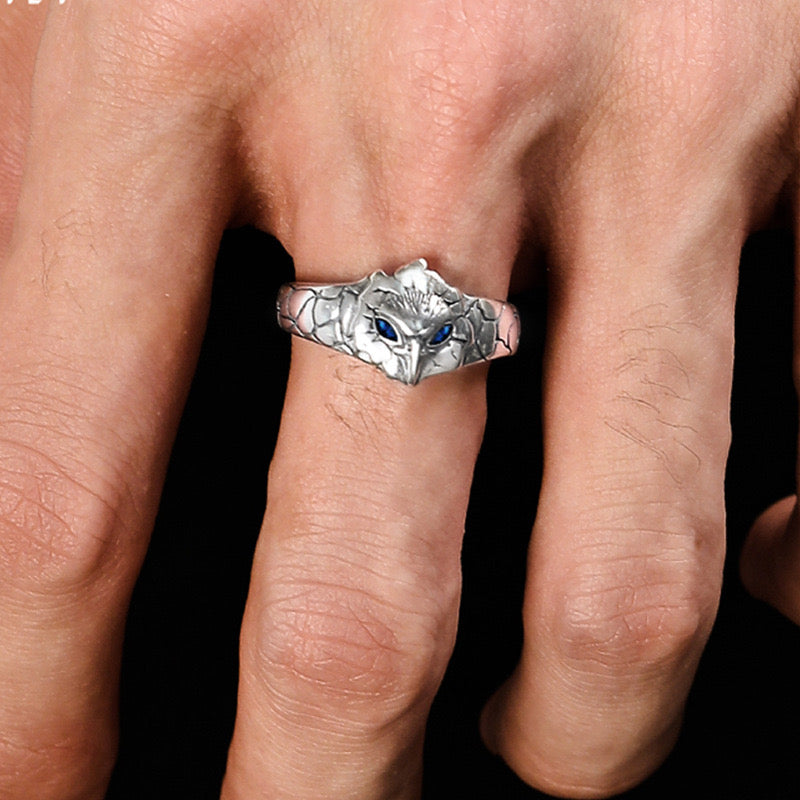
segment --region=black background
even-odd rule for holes
[[[127,631],[122,680],[120,757],[107,800],[217,799],[235,712],[238,628],[245,598],[251,557],[263,512],[268,464],[275,440],[288,364],[289,338],[275,327],[272,310],[278,286],[292,276],[290,260],[272,238],[244,228],[227,233],[220,252],[212,310],[199,366],[178,436],[150,552],[135,593]],[[766,504],[793,491],[796,416],[791,374],[792,239],[778,230],[753,236],[743,253],[737,322],[737,353],[732,414],[734,436],[728,468],[728,562],[720,612],[690,697],[682,736],[672,756],[648,782],[623,796],[630,800],[667,797],[771,800],[800,797],[800,700],[798,693],[800,630],[745,594],[736,575],[736,560],[749,523]],[[519,356],[494,363],[490,372],[488,430],[476,472],[463,555],[465,583],[458,642],[451,665],[432,712],[426,748],[425,799],[528,800],[546,797],[522,784],[480,745],[476,721],[485,698],[512,670],[521,646],[520,612],[527,541],[533,520],[541,467],[540,368],[546,306],[545,291],[533,290],[514,298],[522,313],[524,335]]]

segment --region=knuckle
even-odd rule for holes
[[[126,107],[138,99],[145,105],[160,97],[174,99],[181,95],[200,95],[205,98],[223,92],[226,83],[238,69],[243,70],[242,54],[253,52],[256,42],[252,30],[261,23],[252,16],[260,12],[252,1],[217,4],[186,0],[165,4],[149,0],[131,4],[84,3],[70,16],[71,34],[89,45],[81,50],[91,60],[85,77],[93,89],[101,89],[101,99],[107,102],[109,93],[127,100]],[[80,67],[84,70],[88,63],[84,60]]]
[[[6,588],[32,592],[63,593],[88,584],[105,571],[114,558],[114,539],[111,533],[116,523],[116,515],[113,508],[90,483],[88,475],[84,481],[69,474],[52,459],[32,448],[3,441],[0,445],[0,564]]]
[[[278,588],[278,594],[262,609],[257,636],[258,671],[284,713],[293,713],[304,708],[324,706],[330,716],[373,730],[389,722],[423,701],[432,699],[451,648],[450,637],[435,620],[399,607],[367,590],[315,581],[311,583],[294,582]]]
[[[688,141],[708,156],[708,149],[724,138],[721,134],[753,135],[763,129],[765,114],[749,118],[742,115],[742,98],[748,97],[748,106],[754,107],[768,97],[777,101],[776,107],[783,106],[789,99],[785,79],[786,69],[780,57],[766,65],[752,57],[771,41],[773,52],[792,52],[786,41],[786,33],[777,26],[774,18],[767,19],[757,10],[758,20],[750,15],[732,16],[715,5],[694,3],[692,13],[687,14],[685,2],[668,7],[643,7],[633,13],[620,14],[617,36],[613,38],[614,63],[608,72],[597,77],[605,83],[620,111],[648,116],[652,128],[677,137],[684,147]]]
[[[510,2],[487,3],[483,0],[473,0],[456,5],[447,3],[429,4],[420,18],[411,20],[414,26],[394,49],[402,48],[402,62],[410,67],[413,77],[415,112],[424,114],[425,127],[445,141],[462,136],[465,142],[485,142],[518,106],[516,101],[532,99],[537,107],[552,88],[552,84],[570,52],[563,27],[554,23],[556,13],[550,3],[517,4]]]
[[[571,660],[578,661],[583,665],[593,663],[602,668],[625,666],[658,666],[676,660],[698,636],[702,628],[700,611],[691,604],[673,600],[636,597],[642,591],[633,586],[613,584],[598,588],[574,589],[565,597],[560,637]]]
[[[680,544],[673,551],[665,548],[655,552],[608,556],[582,562],[574,566],[554,606],[557,610],[554,626],[564,659],[584,670],[608,671],[653,670],[668,670],[699,650],[709,632],[716,612],[722,564],[711,564]]]
[[[78,737],[73,733],[57,739],[51,735],[41,736],[27,732],[24,737],[13,738],[6,736],[0,737],[0,796],[7,800],[101,800],[104,796],[113,766],[116,746],[114,737]]]

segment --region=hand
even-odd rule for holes
[[[228,3],[72,0],[52,8],[40,39],[41,12],[13,5],[0,32],[20,80],[6,86],[17,111],[6,119],[5,208],[15,208],[15,225],[0,278],[0,638],[0,787],[5,798],[101,798],[114,755],[115,689],[125,611],[153,522],[168,454],[203,333],[214,255],[224,226],[249,221],[275,234],[293,255],[299,280],[351,280],[423,255],[454,284],[472,294],[502,298],[520,252],[541,251],[550,266],[544,397],[544,476],[530,553],[523,660],[482,718],[485,738],[528,783],[565,796],[603,797],[640,781],[667,755],[678,733],[682,706],[716,610],[724,545],[723,476],[727,451],[736,265],[746,234],[768,216],[795,168],[798,14],[790,4],[620,4],[508,2],[354,4]],[[484,370],[461,370],[406,389],[360,363],[297,341],[242,633],[239,710],[222,797],[416,797],[425,718],[453,646],[460,585],[459,554],[470,480],[484,425]],[[786,507],[756,528],[756,543],[786,528]],[[530,259],[519,259],[518,273],[535,272]]]

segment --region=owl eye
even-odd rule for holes
[[[383,318],[377,317],[375,319],[375,327],[379,335],[384,338],[391,341],[398,341],[398,337],[397,333],[391,324]]]
[[[441,344],[449,338],[453,330],[453,325],[450,323],[446,323],[434,334],[429,343],[432,345],[437,345]]]

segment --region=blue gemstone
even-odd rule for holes
[[[375,326],[379,335],[384,338],[391,341],[398,341],[398,336],[392,325],[384,319],[380,318],[375,318]]]
[[[451,323],[447,323],[438,330],[430,340],[430,345],[439,345],[449,338],[453,330],[453,326]]]

